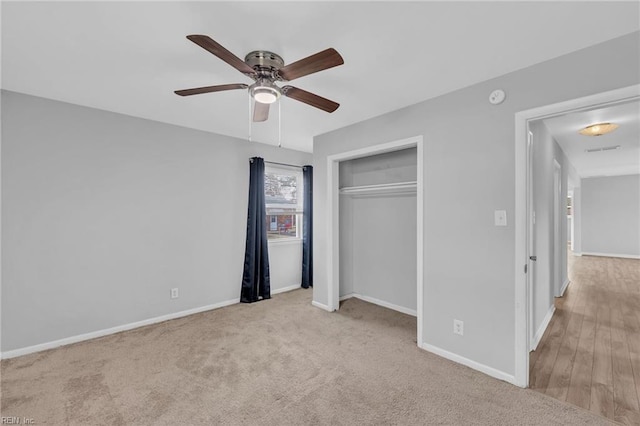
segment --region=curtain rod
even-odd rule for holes
[[[296,165],[284,163],[268,161],[265,160],[264,163],[278,165],[286,166],[290,167],[301,168],[306,167],[304,166]],[[250,157],[250,161],[252,160]]]
[[[303,168],[305,166],[295,165],[284,163],[277,162],[267,161],[265,159],[265,163],[270,164],[286,166],[299,168]]]

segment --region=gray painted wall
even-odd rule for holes
[[[572,210],[573,216],[573,224],[574,232],[571,250],[574,255],[580,254],[581,250],[581,235],[580,231],[581,217],[581,201],[580,192],[581,178],[575,169],[572,169],[568,177],[568,189],[573,192],[573,201],[572,199],[573,206]]]
[[[640,256],[640,175],[634,175],[586,178],[582,179],[581,193],[582,219],[582,254],[594,253],[617,255]]]
[[[417,148],[410,148],[382,154],[368,156],[361,158],[340,162],[339,167],[339,188],[343,187],[369,185],[415,181],[417,174]]]
[[[536,222],[534,226],[533,254],[537,256],[537,262],[531,263],[533,278],[533,299],[532,303],[533,315],[532,333],[543,332],[540,328],[549,310],[554,302],[554,297],[558,295],[563,283],[568,279],[567,262],[567,239],[568,227],[566,203],[570,177],[575,181],[577,174],[576,170],[542,121],[530,122],[530,129],[533,134],[532,162],[533,182],[533,209],[536,215]],[[560,223],[559,234],[561,239],[560,246],[560,282],[556,282],[554,275],[555,260],[554,205],[554,176],[555,168],[554,159],[561,165],[561,190],[559,212]]]
[[[261,156],[268,160],[297,164],[311,163],[311,154],[275,147],[11,92],[2,92],[2,351],[8,351],[208,305],[239,298],[243,266],[248,186],[248,157]],[[270,246],[274,289],[300,283],[300,245]],[[180,297],[171,301],[169,296],[171,287],[179,287]]]
[[[352,263],[340,261],[340,269],[352,269],[353,292],[365,296],[415,311],[417,302],[416,274],[416,196],[415,195],[364,197],[351,197],[353,216]]]
[[[576,255],[580,255],[582,251],[582,204],[581,187],[574,187],[573,192],[573,224],[574,228],[573,243],[573,253]]]
[[[378,194],[347,196],[340,196],[340,296],[353,293],[373,298],[415,311],[416,305],[416,194]],[[340,162],[340,187],[356,186],[415,181],[417,169],[417,153],[416,148]]]
[[[354,293],[354,234],[354,214],[353,209],[354,203],[353,197],[347,196],[340,196],[339,205],[339,248],[340,252],[339,261],[340,262],[339,269],[339,295],[340,297]]]
[[[515,196],[514,133],[516,112],[640,83],[639,32],[625,36],[475,85],[314,138],[314,203],[321,210],[327,197],[327,156],[419,135],[424,135],[425,252],[424,257],[424,342],[508,374],[514,374],[515,366],[514,214]],[[325,212],[316,211],[314,226],[315,234],[314,301],[324,305],[328,303],[327,249]],[[497,107],[488,103],[488,95],[498,87],[507,92],[507,100]],[[495,209],[507,209],[508,227],[494,227]],[[453,318],[465,321],[463,337],[452,334]]]
[[[560,163],[562,168],[561,183],[562,187],[559,214],[561,225],[559,232],[561,236],[565,236],[561,241],[560,255],[561,265],[561,279],[556,286],[554,296],[558,297],[562,286],[568,279],[568,249],[566,249],[569,239],[566,237],[569,231],[570,222],[567,217],[567,210],[566,206],[569,190],[576,181],[579,186],[581,179],[575,168],[558,143],[554,139],[553,143],[554,159]]]
[[[533,188],[533,210],[535,217],[533,247],[533,254],[537,256],[537,261],[531,263],[531,271],[533,279],[533,300],[531,304],[533,321],[532,334],[537,332],[549,308],[553,303],[553,288],[552,284],[553,276],[553,198],[554,164],[553,140],[542,122],[535,122],[530,125],[530,129],[533,134],[532,160]]]

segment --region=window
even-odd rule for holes
[[[293,168],[265,166],[265,194],[267,235],[269,240],[302,239],[303,188],[302,170]]]

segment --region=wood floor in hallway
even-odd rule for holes
[[[571,282],[564,297],[555,299],[556,311],[537,349],[530,354],[530,388],[586,409],[623,424],[640,425],[640,260],[588,256],[576,257],[569,253],[569,277]]]

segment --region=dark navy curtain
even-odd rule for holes
[[[303,203],[303,245],[302,268],[302,282],[301,287],[306,288],[313,287],[313,167],[306,164],[303,168],[303,186],[304,190]]]
[[[270,280],[268,250],[266,223],[266,213],[264,183],[264,160],[259,157],[252,157],[250,161],[250,176],[246,241],[245,257],[241,293],[241,302],[250,303],[263,299],[270,299]]]

